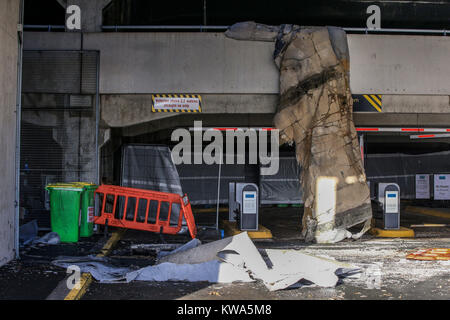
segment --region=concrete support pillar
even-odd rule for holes
[[[17,25],[19,21],[19,14],[20,0],[1,0],[0,5],[0,64],[1,68],[0,77],[0,133],[1,137],[0,142],[0,179],[1,183],[0,188],[0,266],[6,263],[14,257],[15,241],[15,156],[16,122],[17,67],[18,51],[18,40]]]
[[[63,182],[72,182],[76,181],[91,182],[96,182],[96,168],[95,145],[95,119],[90,115],[80,117],[78,112],[72,113],[68,112],[59,113],[57,126],[53,130],[53,138],[61,147],[63,151],[62,156],[62,168],[64,169],[62,178]]]

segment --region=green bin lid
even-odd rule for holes
[[[92,183],[82,182],[71,182],[69,183],[53,183],[46,186],[47,190],[51,189],[52,190],[63,190],[78,191],[82,191],[85,189],[96,189],[97,187],[98,186]]]
[[[84,187],[86,189],[97,189],[98,187],[99,186],[93,183],[87,182],[75,182],[72,184],[75,184],[81,187]]]

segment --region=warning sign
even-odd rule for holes
[[[155,112],[201,112],[201,104],[202,100],[200,95],[188,95],[182,94],[178,95],[170,94],[157,94],[152,96],[152,111]]]
[[[382,97],[381,95],[369,94],[354,94],[356,95],[352,95],[353,101],[353,112],[382,112]]]

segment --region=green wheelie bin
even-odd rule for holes
[[[57,233],[60,237],[61,242],[77,242],[80,237],[88,237],[92,235],[93,231],[94,201],[94,192],[97,187],[95,184],[76,182],[74,183],[61,183],[51,184],[46,187],[49,193],[50,198],[51,220],[51,225],[52,231]]]
[[[81,208],[80,206],[81,211],[80,216],[81,214],[80,227],[80,237],[88,237],[92,236],[93,232],[94,220],[94,193],[98,186],[94,184],[90,183],[81,183],[84,187],[81,197]]]

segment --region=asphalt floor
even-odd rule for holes
[[[254,241],[256,246],[261,249],[269,248],[296,249],[312,254],[329,256],[359,266],[364,272],[360,279],[342,279],[335,288],[321,288],[312,286],[269,292],[261,282],[224,284],[173,282],[147,282],[137,281],[126,284],[103,284],[93,281],[82,298],[84,300],[114,300],[205,299],[248,300],[259,299],[289,300],[293,299],[346,300],[439,299],[446,300],[450,299],[450,266],[447,262],[429,261],[412,261],[405,258],[406,254],[417,249],[437,247],[450,247],[450,227],[415,228],[415,238],[385,239],[366,234],[359,240],[345,240],[335,244],[326,245],[305,243],[302,238],[300,228],[302,209],[297,207],[280,208],[275,206],[263,208],[260,215],[262,224],[273,232],[273,240]],[[66,276],[66,271],[50,264],[52,260],[59,256],[77,256],[97,253],[106,240],[102,233],[74,244],[63,244],[48,246],[25,247],[21,252],[21,258],[0,267],[0,299],[10,300],[21,299],[45,299]],[[134,244],[167,242],[181,244],[190,240],[189,235],[163,236],[147,232],[128,230],[118,243],[109,256],[115,265],[138,268],[155,264],[155,254],[138,252],[130,248]],[[195,214],[196,221],[199,226],[199,239],[204,243],[218,239],[219,235],[212,227],[215,221],[214,213]],[[412,224],[435,223],[449,223],[448,219],[404,212],[401,216],[401,225],[407,227]],[[381,224],[380,216],[375,214],[376,223]]]

